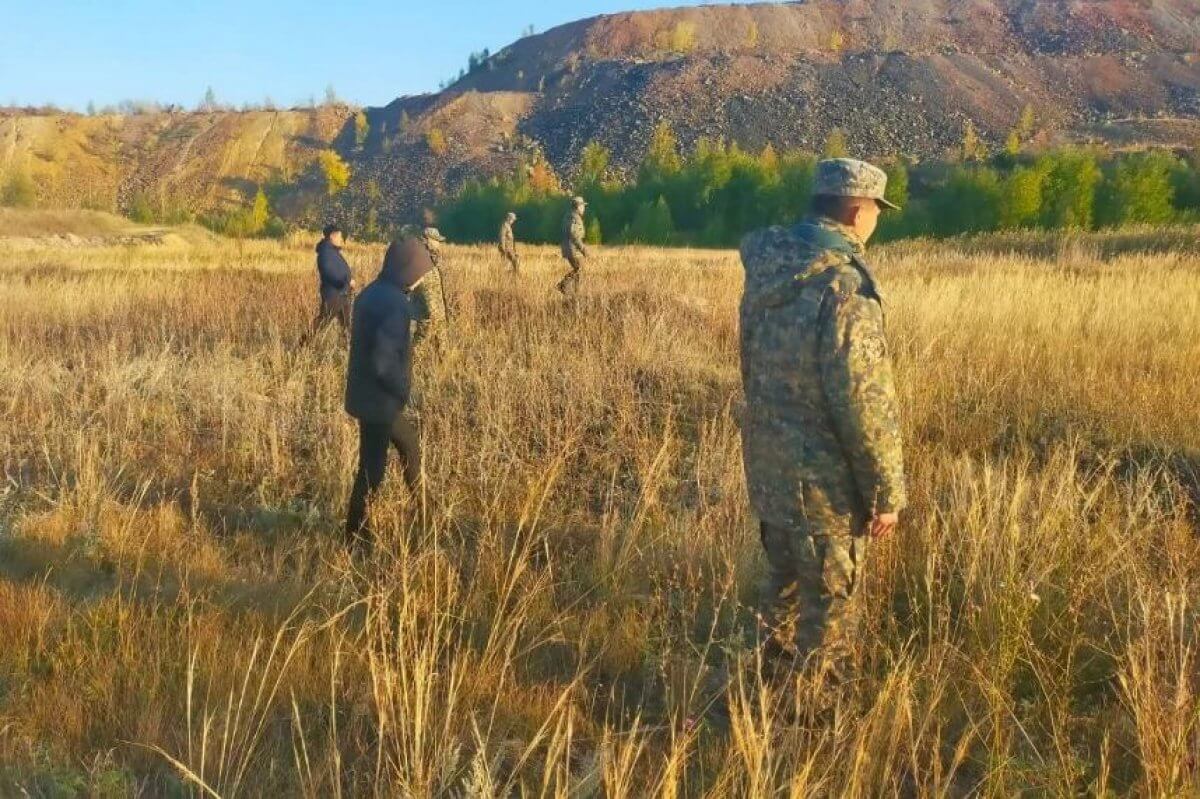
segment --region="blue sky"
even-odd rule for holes
[[[0,104],[56,104],[83,110],[90,100],[101,106],[127,98],[196,105],[210,84],[223,103],[260,102],[269,97],[279,105],[291,105],[322,96],[327,85],[333,85],[341,97],[367,105],[381,105],[400,95],[433,90],[465,64],[469,53],[486,47],[494,51],[515,40],[529,24],[539,31],[589,15],[670,5],[701,5],[697,0],[447,0],[436,2],[365,0],[350,2],[218,0],[13,0],[4,11],[4,41],[0,48]]]

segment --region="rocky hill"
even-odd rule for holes
[[[852,150],[864,156],[902,154],[918,158],[940,157],[959,142],[968,119],[985,140],[1000,144],[1028,106],[1033,107],[1041,139],[1100,139],[1124,146],[1141,143],[1185,145],[1200,140],[1200,11],[1195,0],[813,0],[795,3],[700,7],[609,15],[576,22],[515,42],[440,94],[400,100],[370,112],[372,139],[356,160],[359,175],[381,191],[386,215],[405,214],[459,185],[466,176],[503,172],[534,151],[541,151],[568,182],[585,144],[596,140],[612,150],[615,169],[628,172],[641,160],[653,125],[668,119],[686,148],[702,137],[722,137],[755,151],[764,146],[818,150],[836,127],[846,134]]]
[[[19,174],[33,180],[39,206],[129,211],[136,202],[150,202],[157,211],[172,207],[198,213],[243,204],[260,186],[275,183],[297,186],[322,149],[330,148],[345,128],[353,111],[343,106],[300,110],[235,112],[176,112],[97,116],[0,113],[0,180]],[[299,206],[283,211],[300,212]]]
[[[408,218],[473,177],[504,174],[536,154],[543,155],[568,185],[584,145],[595,140],[612,150],[615,170],[628,172],[641,160],[654,124],[669,120],[685,148],[703,137],[721,137],[755,151],[762,147],[819,149],[835,128],[845,132],[852,151],[863,156],[939,157],[958,143],[969,119],[986,142],[1000,143],[1028,105],[1034,109],[1040,140],[1100,139],[1124,146],[1148,143],[1187,145],[1200,140],[1200,7],[1195,0],[812,0],[805,2],[692,8],[616,14],[579,21],[515,42],[441,93],[399,99],[385,107],[367,109],[367,139],[357,141],[350,112],[292,112],[223,120],[216,116],[174,115],[165,120],[95,122],[103,132],[64,136],[73,143],[51,161],[97,163],[86,171],[123,198],[142,185],[187,186],[186,195],[207,203],[267,172],[302,163],[318,148],[333,144],[352,165],[355,178],[336,202],[342,214],[381,225]],[[295,202],[292,216],[330,213],[329,209]],[[0,119],[0,160],[11,136]]]

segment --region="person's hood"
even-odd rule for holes
[[[411,238],[391,243],[385,254],[383,264],[379,273],[377,280],[389,282],[405,291],[409,289],[435,267],[427,249],[419,239]]]
[[[814,217],[790,228],[774,228],[754,234],[748,239],[743,251],[743,265],[746,273],[745,301],[748,307],[771,307],[785,304],[793,300],[801,289],[820,282],[830,283],[846,271],[837,268],[850,264],[864,252],[863,244],[850,229],[832,220]],[[849,274],[849,280],[859,277],[857,270]]]

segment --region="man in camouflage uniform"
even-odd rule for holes
[[[400,240],[415,239],[422,242],[435,266],[407,291],[410,305],[412,322],[412,368],[410,398],[403,411],[404,418],[419,430],[425,401],[426,389],[430,382],[429,374],[437,361],[444,353],[443,348],[446,342],[447,314],[443,280],[441,271],[442,247],[447,240],[436,227],[428,226],[404,225],[400,231]]]
[[[844,677],[860,614],[860,589],[870,541],[891,534],[906,503],[900,422],[878,284],[864,259],[864,245],[874,231],[882,207],[896,208],[884,198],[887,177],[882,170],[858,160],[834,159],[817,164],[812,217],[791,228],[774,227],[749,234],[740,247],[747,280],[740,310],[742,371],[747,408],[743,426],[744,462],[752,507],[759,519],[769,572],[764,605],[768,650]]]
[[[406,225],[401,228],[400,235],[401,240],[418,239],[426,248],[435,266],[409,294],[413,315],[413,343],[415,353],[428,348],[420,346],[425,342],[436,342],[442,339],[446,325],[447,315],[443,281],[441,271],[442,247],[447,241],[437,228],[429,226],[422,228],[412,225]]]
[[[589,254],[585,241],[586,231],[584,220],[586,201],[580,196],[573,198],[571,209],[564,218],[562,234],[562,255],[569,265],[569,271],[559,282],[556,288],[568,298],[577,294],[583,265]]]
[[[516,213],[508,212],[499,230],[498,243],[500,253],[507,262],[513,275],[520,274],[519,259],[516,249],[513,226],[517,218]]]

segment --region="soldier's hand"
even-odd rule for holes
[[[357,281],[355,279],[351,279],[349,283],[349,287],[352,291],[357,289],[358,285]]]
[[[894,533],[898,525],[899,517],[898,513],[885,513],[878,514],[872,519],[870,527],[870,534],[873,539],[882,539]]]

